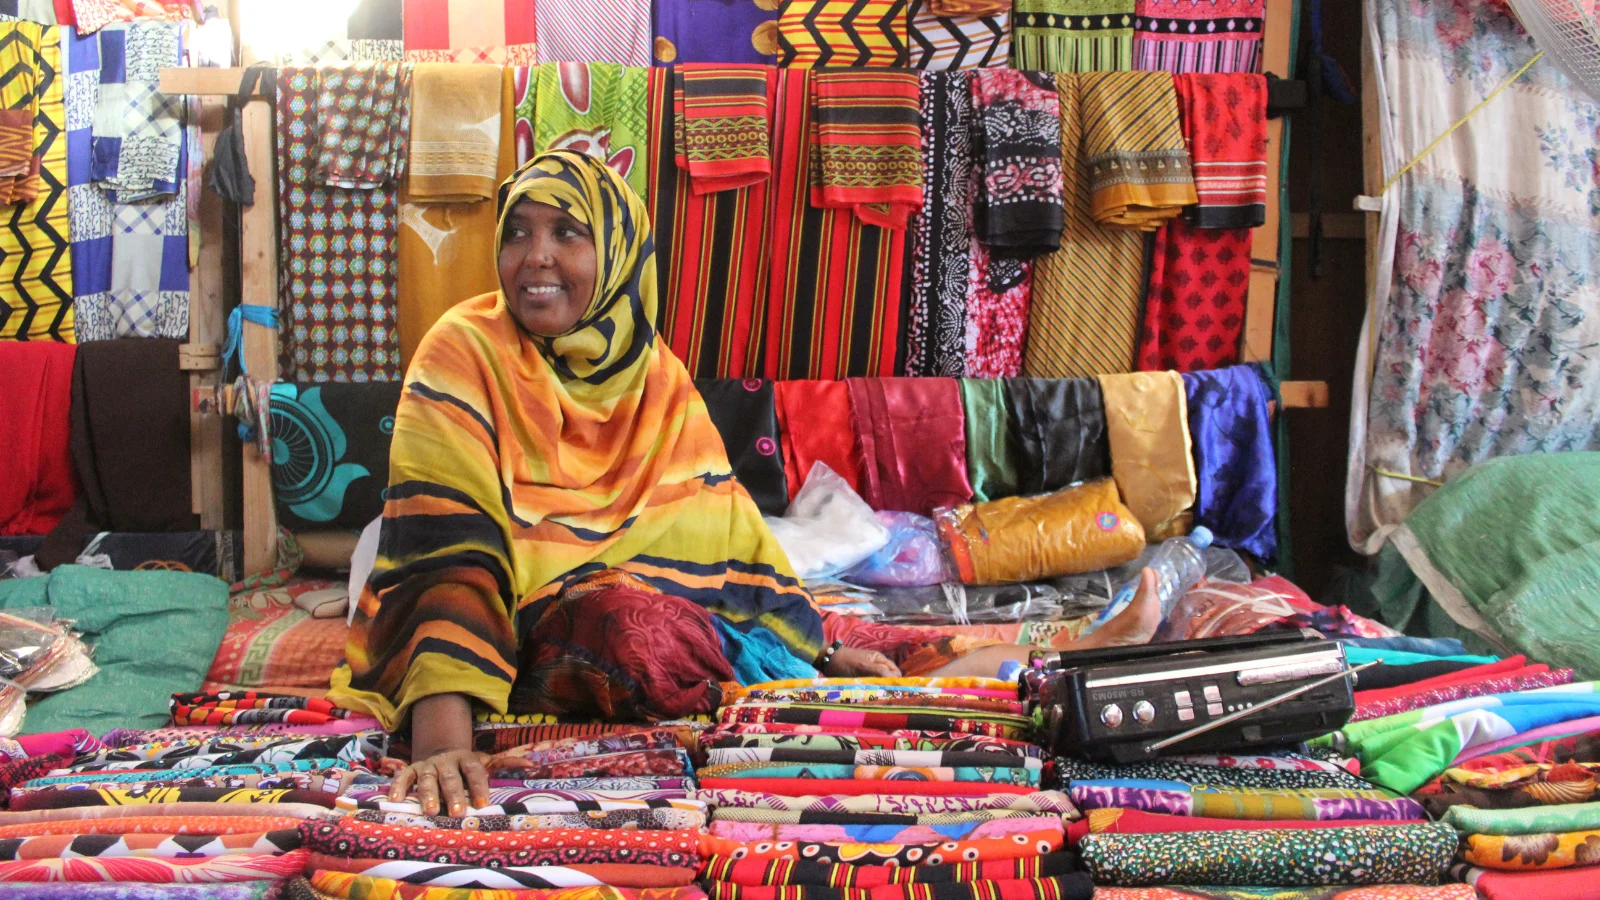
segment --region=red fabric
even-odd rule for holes
[[[1358,704],[1350,722],[1365,721],[1468,698],[1544,689],[1570,684],[1576,679],[1573,669],[1561,669],[1556,671],[1522,672],[1449,685],[1374,703]]]
[[[815,207],[852,210],[865,224],[904,230],[913,214],[923,206],[924,198],[917,160],[921,152],[920,107],[920,84],[917,72],[897,69],[818,69],[813,80],[811,135],[812,172],[811,201]],[[874,148],[870,159],[861,151],[865,148]]]
[[[1471,883],[1485,900],[1559,900],[1595,897],[1598,876],[1590,869],[1574,869],[1507,873],[1484,870]]]
[[[1267,92],[1265,76],[1254,74],[1195,74],[1175,75],[1174,81],[1185,137],[1193,162],[1198,204],[1185,210],[1185,218],[1194,225],[1212,228],[1249,228],[1264,224],[1267,168],[1266,111]]]
[[[31,341],[0,343],[0,454],[5,458],[5,475],[0,478],[0,535],[44,535],[53,529],[76,500],[77,488],[69,446],[72,377],[77,346],[71,344]]]
[[[1116,819],[1098,831],[1092,830],[1090,817],[1067,824],[1066,834],[1069,844],[1075,846],[1086,836],[1092,833],[1129,834],[1204,832],[1238,830],[1298,830],[1366,826],[1386,826],[1409,823],[1373,820],[1240,820],[1160,814],[1128,809],[1093,811],[1089,814],[1097,820],[1104,817],[1103,813],[1119,813]]]
[[[686,63],[673,68],[674,155],[676,164],[688,174],[694,196],[759,185],[771,177],[770,126],[776,82],[771,67],[756,65],[725,65],[710,63]],[[691,152],[690,146],[700,146],[699,140],[691,140],[702,125],[709,133],[704,137],[720,139],[713,152]],[[765,126],[752,129],[747,125],[735,131],[735,123],[757,120],[765,120]]]
[[[776,381],[775,401],[789,497],[793,501],[816,461],[824,462],[858,493],[862,493],[861,457],[851,430],[843,425],[852,419],[850,391],[844,381]]]
[[[1570,762],[1589,763],[1600,763],[1600,730],[1539,742],[1505,752],[1480,757],[1455,763],[1452,767],[1475,771],[1492,771],[1529,765],[1553,765]]]
[[[96,752],[106,748],[100,741],[83,728],[71,730],[19,736],[16,741],[30,757],[39,756],[74,755],[81,753]]]
[[[58,25],[65,26],[77,26],[76,15],[72,0],[52,0],[58,21]]]
[[[1142,371],[1174,370],[1182,372],[1225,367],[1238,362],[1249,282],[1252,233],[1250,229],[1199,229],[1180,219],[1173,219],[1158,232],[1152,254],[1151,276],[1137,356],[1137,368]]]
[[[498,0],[404,0],[403,14],[405,50],[445,50],[481,47],[492,48],[534,43],[536,39],[534,4],[530,2],[506,2],[502,5]],[[451,34],[451,5],[457,6],[456,17],[459,23],[469,18],[473,20],[475,35]],[[489,12],[491,21],[483,22],[485,6],[494,7]]]
[[[1499,676],[1548,671],[1548,665],[1527,666],[1525,655],[1518,655],[1495,662],[1408,684],[1390,688],[1356,692],[1354,696],[1357,706],[1422,692],[1429,690],[1478,680],[1491,676]]]
[[[926,782],[891,780],[818,779],[798,778],[705,778],[700,780],[701,789],[721,789],[792,796],[861,796],[874,794],[936,796],[977,796],[995,794],[1024,795],[1037,792],[1037,787],[981,782]]]
[[[936,507],[961,505],[973,497],[968,477],[965,441],[965,418],[958,381],[950,378],[858,378],[847,381],[856,442],[861,454],[863,498],[876,510],[907,511],[929,516]]]

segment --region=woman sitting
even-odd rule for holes
[[[818,611],[750,497],[732,476],[723,444],[684,366],[658,338],[656,268],[647,207],[616,173],[586,155],[558,150],[532,159],[500,189],[499,291],[460,303],[439,320],[418,347],[397,412],[378,560],[360,599],[343,666],[334,676],[330,700],[375,716],[391,731],[410,719],[414,762],[393,783],[391,798],[402,800],[413,783],[428,814],[486,805],[488,776],[472,747],[472,708],[586,718],[663,719],[714,711],[734,673],[724,645],[749,639],[778,653],[776,672],[814,663],[828,675],[993,674],[1004,659],[1024,659],[1032,648],[944,638],[920,630],[873,625]],[[1148,641],[1160,618],[1149,574],[1136,604],[1081,645]]]

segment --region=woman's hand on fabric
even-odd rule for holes
[[[901,677],[901,672],[897,665],[882,653],[876,651],[845,647],[836,651],[822,673],[830,677]]]
[[[424,815],[465,816],[468,807],[479,808],[489,804],[488,755],[468,750],[449,750],[414,762],[396,776],[389,790],[389,802],[402,802],[413,788]]]

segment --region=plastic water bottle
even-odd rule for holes
[[[1207,568],[1204,551],[1212,542],[1213,536],[1209,529],[1199,525],[1188,536],[1169,539],[1161,543],[1131,580],[1120,587],[1112,601],[1095,619],[1087,631],[1091,632],[1109,621],[1130,605],[1140,585],[1143,567],[1154,569],[1156,573],[1162,620],[1166,618],[1180,598],[1206,575]]]

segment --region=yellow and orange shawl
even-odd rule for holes
[[[553,151],[530,160],[499,191],[500,229],[511,206],[525,199],[557,206],[592,227],[596,243],[596,295],[574,329],[556,338],[528,335],[515,322],[500,291],[456,305],[425,335],[412,362],[395,419],[390,475],[377,564],[362,594],[346,649],[348,664],[335,672],[329,700],[377,716],[387,729],[400,724],[412,702],[436,693],[464,693],[497,713],[506,713],[521,643],[566,588],[601,572],[618,569],[668,594],[683,597],[734,624],[748,622],[770,629],[799,659],[814,659],[821,641],[821,619],[747,492],[734,479],[719,435],[685,368],[655,334],[657,290],[653,243],[645,203],[608,167],[574,151]]]

